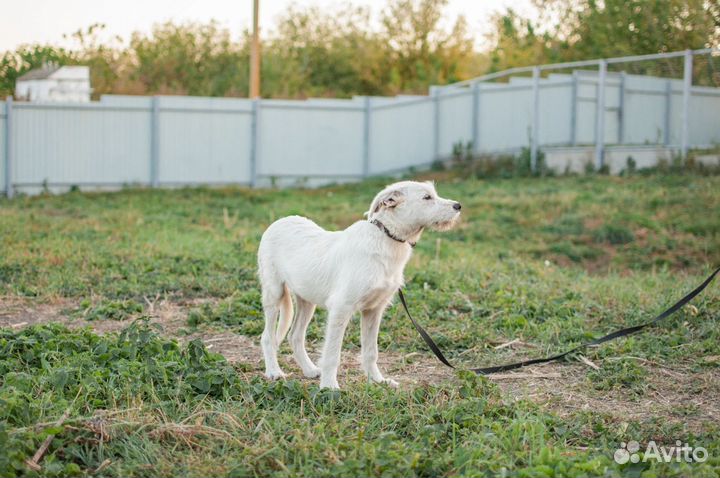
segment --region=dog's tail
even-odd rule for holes
[[[279,321],[276,333],[276,339],[278,346],[282,343],[292,323],[294,313],[291,295],[290,291],[286,285],[284,285],[284,292],[279,305]]]

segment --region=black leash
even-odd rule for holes
[[[642,324],[621,329],[589,342],[577,346],[563,353],[543,358],[533,359],[497,366],[474,368],[469,370],[481,375],[490,374],[511,370],[531,365],[550,362],[561,359],[573,353],[590,346],[598,345],[617,338],[630,335],[658,322],[671,315],[688,303],[705,289],[720,271],[720,266],[701,284],[670,307],[650,321]],[[415,328],[428,346],[439,360],[448,367],[455,368],[447,359],[428,333],[417,323],[410,313],[403,291],[399,288],[399,297],[404,309]]]

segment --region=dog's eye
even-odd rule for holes
[[[432,196],[428,194],[429,195],[426,195],[422,198],[425,200],[431,200],[432,198]]]

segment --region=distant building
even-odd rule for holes
[[[56,64],[47,64],[40,68],[32,70],[19,77],[16,81],[15,99],[36,102],[89,102],[91,93],[89,66],[60,66]]]

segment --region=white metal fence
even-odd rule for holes
[[[479,138],[473,142],[477,151],[493,151],[500,147],[513,144],[520,135],[520,130],[526,128],[534,168],[540,147],[594,144],[595,167],[603,166],[606,145],[658,145],[678,151],[683,158],[690,147],[709,148],[720,143],[720,52],[716,49],[701,49],[659,54],[584,61],[516,68],[457,83],[442,89],[479,89],[484,92],[492,91],[491,86],[500,90],[507,98],[496,95],[494,99],[515,107],[503,110],[495,103],[487,112],[499,113],[505,124],[515,131],[510,137],[504,134],[495,140],[501,143],[488,145]],[[642,65],[655,74],[627,74],[635,65]],[[699,71],[693,65],[700,58],[707,68]],[[679,67],[672,65],[676,59],[682,62]]]
[[[685,154],[690,147],[707,148],[720,143],[720,57],[717,50],[698,50],[663,54],[517,68],[454,84],[431,88],[429,96],[404,96],[391,98],[315,99],[301,101],[157,96],[153,97],[105,96],[98,102],[87,104],[14,103],[10,97],[0,108],[0,150],[4,166],[0,172],[0,183],[9,197],[16,191],[34,192],[41,187],[116,187],[127,185],[171,186],[209,184],[265,184],[271,181],[343,181],[430,165],[434,160],[451,156],[455,144],[469,145],[473,153],[514,153],[528,147],[535,168],[539,152],[564,151],[562,158],[590,156],[597,168],[612,157],[612,148],[651,147]]]

